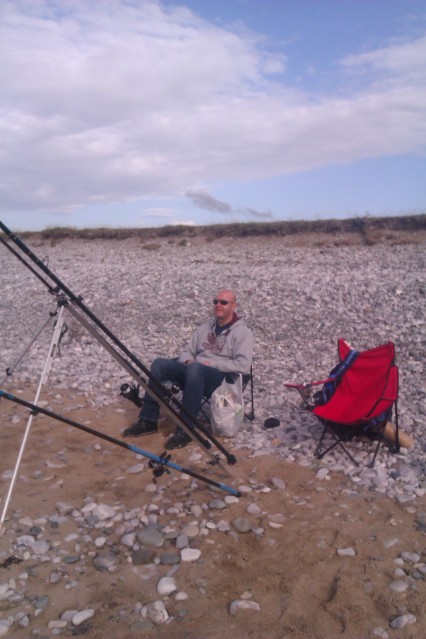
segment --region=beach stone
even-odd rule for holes
[[[250,532],[252,528],[252,525],[249,519],[244,517],[237,517],[232,521],[232,525],[237,532],[242,533]]]
[[[251,504],[249,504],[246,509],[247,513],[253,515],[259,515],[262,511],[261,509],[257,504],[253,503]]]
[[[232,601],[229,607],[229,612],[233,617],[241,611],[251,610],[258,611],[260,610],[260,605],[256,602],[252,600],[242,599],[238,600]]]
[[[408,588],[408,583],[405,581],[401,580],[397,580],[390,583],[390,589],[395,592],[400,593],[405,592]]]
[[[176,553],[169,552],[167,553],[162,553],[160,556],[160,560],[161,564],[166,565],[174,565],[179,563],[180,561],[180,557],[181,556]]]
[[[34,601],[34,605],[36,609],[43,610],[47,606],[49,602],[49,598],[48,595],[41,595],[43,596],[38,596]]]
[[[35,541],[31,544],[31,548],[33,552],[37,555],[44,555],[49,551],[50,547],[50,546],[49,542],[39,540],[41,541]]]
[[[201,550],[193,548],[185,548],[181,550],[181,560],[184,561],[189,562],[196,561],[200,558],[201,554]]]
[[[226,504],[224,500],[219,498],[215,498],[208,503],[208,507],[212,510],[220,510],[226,508]]]
[[[319,469],[316,475],[316,478],[322,480],[326,479],[330,472],[328,468],[323,468]]]
[[[353,557],[351,556],[356,556],[356,552],[354,548],[350,547],[346,547],[348,548],[341,548],[337,549],[337,555],[340,556],[348,556]]]
[[[139,463],[128,468],[126,472],[129,474],[137,474],[145,470],[145,464],[143,463]]]
[[[74,615],[78,613],[79,611],[74,609],[70,609],[65,611],[61,614],[61,620],[68,622],[71,622]]]
[[[136,539],[136,534],[134,533],[127,533],[121,537],[120,542],[123,545],[130,548],[134,546]]]
[[[164,577],[159,580],[157,586],[157,590],[158,594],[166,596],[171,594],[176,591],[176,580],[172,577]]]
[[[74,614],[71,621],[74,626],[78,626],[92,618],[95,614],[95,611],[92,609],[85,609]]]
[[[182,529],[182,534],[186,536],[188,539],[192,539],[197,537],[199,535],[200,531],[198,525],[194,524],[189,524]]]
[[[175,544],[177,549],[180,550],[183,548],[187,547],[189,544],[189,540],[186,534],[182,533],[176,538],[176,540]]]
[[[94,507],[92,512],[93,516],[97,517],[100,521],[104,521],[111,518],[115,516],[116,512],[115,508],[105,504],[100,504]]]
[[[103,536],[102,536],[95,538],[95,547],[99,548],[105,545],[107,538]]]
[[[52,620],[48,622],[48,627],[50,630],[57,629],[64,629],[67,625],[67,621],[61,620]]]
[[[152,526],[148,526],[137,532],[137,538],[139,542],[147,546],[161,547],[164,543],[164,539],[162,534],[158,530]]]
[[[401,553],[401,557],[404,561],[412,563],[416,563],[420,561],[420,556],[418,553],[414,552],[409,552],[405,551]]]
[[[104,571],[108,571],[115,567],[117,563],[117,556],[110,551],[106,551],[96,556],[93,560],[93,564],[96,569],[102,572]]]
[[[8,634],[10,628],[10,624],[7,620],[1,619],[0,620],[0,637],[6,636],[6,634]]]
[[[79,539],[79,535],[77,533],[73,532],[74,533],[70,533],[64,537],[64,541],[69,542]]]
[[[147,615],[150,620],[155,624],[160,625],[167,622],[169,618],[169,615],[165,606],[162,601],[154,601],[156,602],[149,603],[146,608],[147,610]]]
[[[184,601],[188,599],[188,595],[186,592],[182,591],[178,592],[177,592],[174,598],[175,602],[177,602]]]
[[[401,629],[408,625],[411,625],[417,622],[416,616],[412,614],[403,614],[391,620],[389,624],[392,629]]]
[[[406,575],[405,571],[401,568],[396,568],[394,571],[394,576],[397,577],[402,577],[400,578],[406,577]]]
[[[274,477],[271,480],[272,485],[279,490],[283,490],[282,491],[286,490],[286,485],[285,481],[280,478]]]
[[[136,565],[141,565],[151,563],[155,556],[155,552],[149,549],[145,548],[140,548],[132,553],[131,558],[132,556],[132,563]]]

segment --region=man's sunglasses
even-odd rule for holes
[[[213,298],[213,305],[221,304],[221,305],[225,306],[229,304],[230,302],[226,300],[222,299],[219,299],[221,300],[215,298],[214,300]]]

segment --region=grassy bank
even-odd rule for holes
[[[238,238],[268,236],[324,236],[340,238],[341,242],[354,243],[374,244],[381,241],[395,241],[399,237],[402,241],[406,234],[420,233],[421,238],[426,231],[426,214],[388,217],[372,217],[368,216],[337,220],[291,221],[252,223],[237,223],[203,226],[173,225],[154,228],[113,228],[107,227],[79,229],[72,227],[49,227],[39,232],[18,232],[19,236],[26,239],[33,238],[55,241],[74,239],[96,240],[114,240],[139,239],[143,241],[164,238],[176,240],[185,240],[197,238],[211,241],[225,237],[233,237]]]

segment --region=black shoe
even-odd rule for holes
[[[167,450],[171,450],[175,449],[182,448],[188,445],[192,440],[180,427],[176,431],[169,439],[166,443],[165,447]]]
[[[122,434],[123,437],[139,437],[145,435],[153,434],[158,432],[158,427],[156,422],[141,419],[136,422],[124,430]]]

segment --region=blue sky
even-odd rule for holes
[[[0,219],[13,230],[39,230],[50,226],[93,227],[140,227],[173,224],[207,224],[423,213],[426,209],[426,0],[119,0],[1,0],[0,11],[0,73]]]

